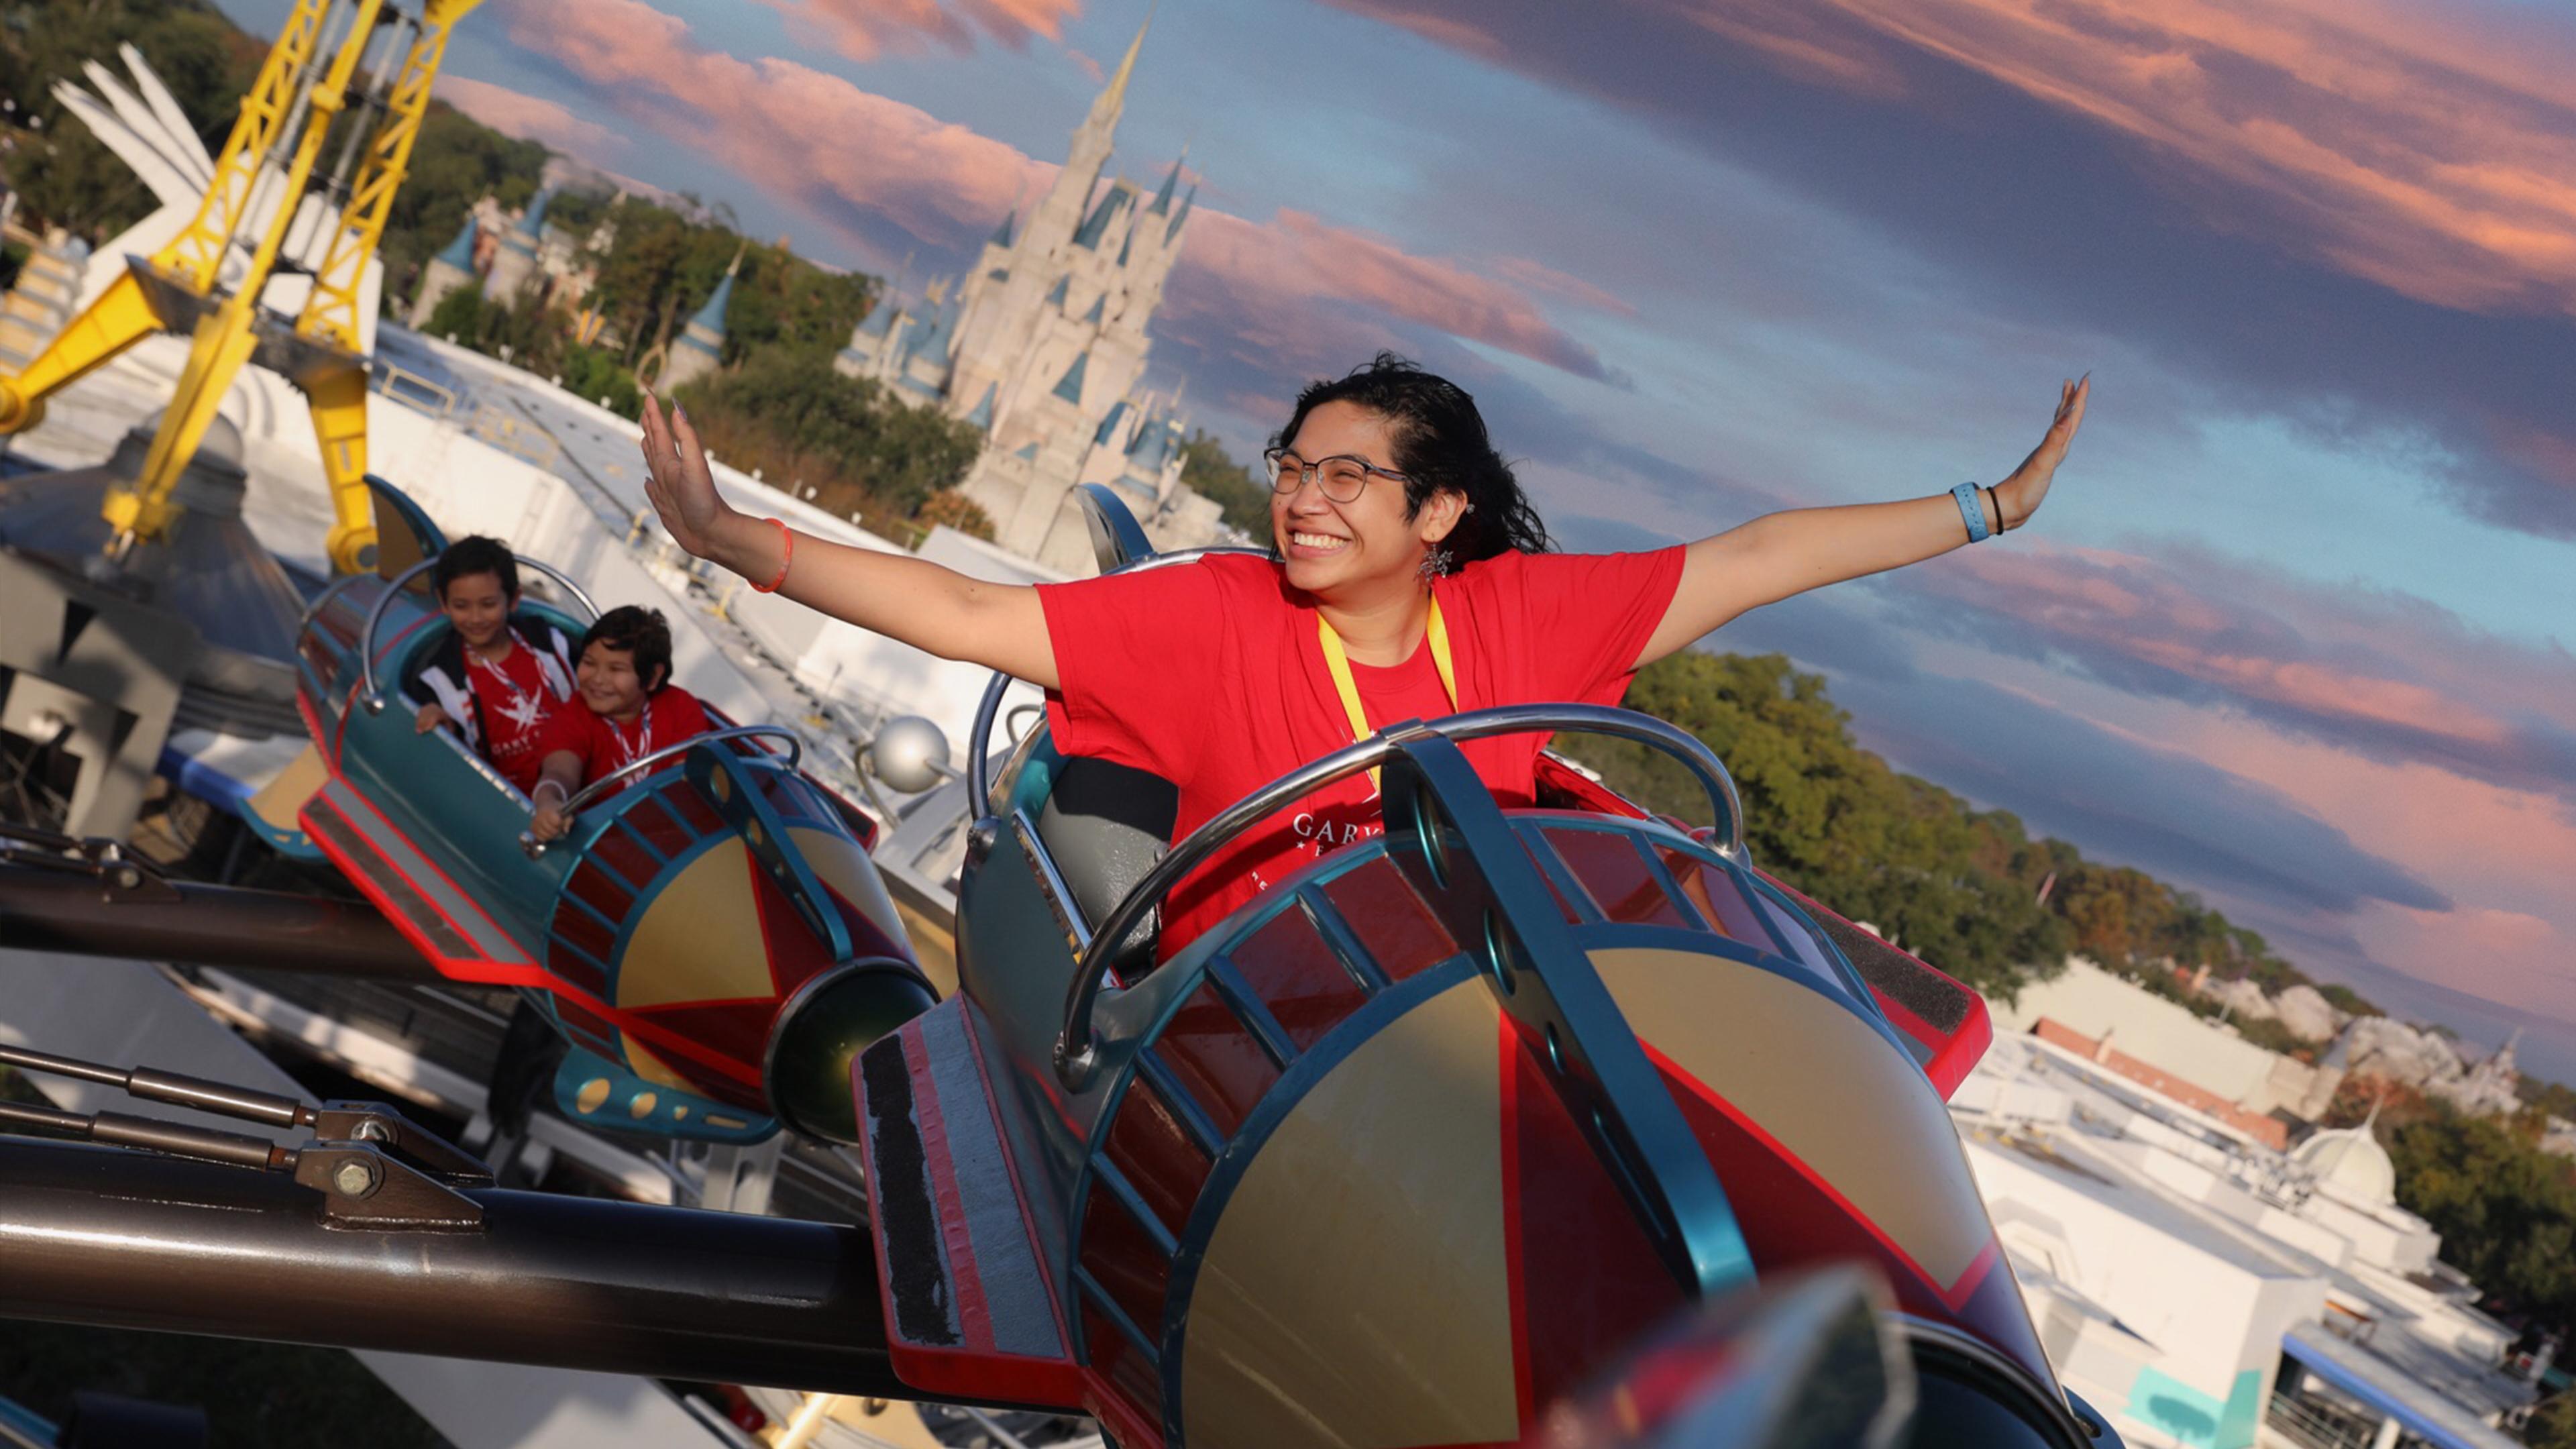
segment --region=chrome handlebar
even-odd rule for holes
[[[629,776],[645,773],[667,760],[682,755],[700,745],[754,737],[785,739],[790,747],[783,757],[772,753],[772,758],[782,758],[790,769],[800,767],[803,739],[787,727],[771,724],[729,727],[697,734],[652,751],[583,786],[557,807],[568,819],[574,817]],[[531,832],[521,831],[520,845],[531,860],[543,857],[547,842],[536,839]]]

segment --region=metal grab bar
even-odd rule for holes
[[[1000,710],[1001,703],[1015,677],[997,670],[986,686],[971,725],[967,769],[970,817],[979,818],[994,813],[990,802],[987,758],[991,731]]]
[[[1065,1021],[1054,1048],[1054,1067],[1065,1086],[1078,1090],[1096,1063],[1092,1011],[1115,949],[1178,882],[1256,822],[1325,785],[1379,765],[1402,746],[1389,736],[1400,729],[1427,729],[1455,742],[1499,735],[1566,730],[1622,738],[1660,749],[1692,772],[1707,791],[1718,817],[1712,848],[1729,860],[1741,860],[1744,848],[1740,800],[1725,766],[1700,739],[1660,719],[1614,707],[1573,704],[1528,704],[1484,709],[1420,724],[1397,725],[1297,769],[1230,806],[1174,845],[1147,875],[1125,895],[1085,945],[1068,996]]]
[[[369,610],[360,639],[361,685],[359,699],[370,714],[381,713],[386,703],[376,680],[374,639],[384,615],[393,600],[412,579],[435,566],[436,557],[422,560],[395,577]],[[595,622],[602,612],[589,594],[570,576],[542,561],[513,554],[513,558],[521,565],[533,568],[564,587]]]
[[[299,642],[303,633],[309,629],[322,610],[346,587],[367,575],[362,573],[342,574],[331,580],[304,608],[299,618],[298,632]]]
[[[790,749],[782,756],[770,751],[769,758],[782,759],[790,769],[801,767],[803,738],[787,727],[771,724],[730,727],[701,733],[662,747],[625,764],[586,785],[566,799],[559,810],[568,818],[574,817],[598,799],[612,792],[609,788],[629,776],[647,772],[670,758],[681,756],[698,746],[755,737],[785,739]],[[532,860],[543,856],[547,844],[524,830],[520,837],[522,848]]]

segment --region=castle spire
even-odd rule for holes
[[[747,241],[741,246],[707,301],[688,324],[689,330],[706,332],[719,347],[725,335],[726,318],[734,283],[747,246]]]
[[[1107,126],[1114,127],[1123,107],[1124,96],[1141,47],[1159,4],[1157,0],[1132,40],[1107,86],[1095,102],[1092,113],[1093,123],[1101,123],[1105,117]]]
[[[1186,143],[1160,187],[1146,214],[1158,216],[1169,216],[1176,189],[1187,159],[1188,149]]]
[[[460,230],[448,246],[436,255],[436,259],[462,271],[471,272],[473,264],[473,254],[476,246],[478,229],[473,215],[469,210]]]

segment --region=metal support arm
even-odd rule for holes
[[[901,1398],[914,1397],[889,1364],[872,1244],[862,1228],[491,1189],[464,1189],[481,1221],[470,1231],[327,1225],[316,1208],[323,1196],[290,1177],[115,1149],[0,1139],[0,1317],[236,1337]]]

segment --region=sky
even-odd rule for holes
[[[2508,0],[1168,0],[1147,30],[1112,166],[1151,186],[1186,149],[1199,207],[1155,330],[1152,383],[1186,386],[1193,419],[1250,458],[1300,385],[1393,347],[1468,386],[1559,537],[1575,548],[1636,548],[1707,535],[1774,508],[1922,495],[2006,474],[2041,436],[2063,378],[2092,373],[2091,412],[2043,513],[2011,538],[1753,613],[1708,641],[1823,670],[1864,745],[1971,799],[2198,893],[2311,972],[2489,1047],[2520,1025],[2525,1068],[2576,1082],[2576,252],[2576,11]],[[923,279],[960,269],[1006,209],[1045,185],[1102,78],[1147,18],[1147,0],[490,0],[458,30],[439,92],[468,113],[607,170],[695,193],[819,261]],[[285,0],[225,0],[237,19],[272,34]]]

